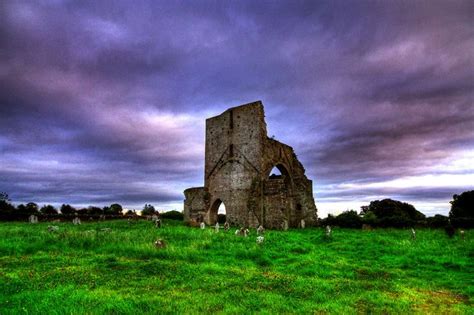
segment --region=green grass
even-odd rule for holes
[[[112,221],[74,226],[70,223],[53,223],[60,226],[59,232],[51,233],[47,231],[48,224],[0,223],[0,314],[11,314],[146,313],[289,313],[433,313],[474,314],[474,231],[467,231],[465,242],[457,237],[449,239],[442,230],[417,230],[417,240],[411,241],[411,232],[407,230],[381,229],[372,231],[333,229],[333,239],[325,240],[323,229],[313,229],[284,231],[267,231],[264,245],[256,245],[254,229],[250,238],[236,237],[232,231],[215,234],[211,229],[203,230],[183,226],[179,221],[165,221],[163,229],[155,229],[151,222],[140,222],[130,225],[125,221]],[[152,243],[158,238],[164,239],[168,245],[166,249],[156,249]],[[106,227],[111,228],[111,232],[99,231]]]

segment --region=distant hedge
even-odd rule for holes
[[[160,214],[162,218],[166,219],[177,220],[184,220],[184,218],[183,213],[175,210],[171,210],[173,211],[164,212]]]

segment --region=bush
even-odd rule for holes
[[[334,221],[334,225],[336,225],[340,227],[351,228],[361,228],[362,224],[362,220],[360,216],[358,215],[356,211],[352,210],[348,211],[345,211],[337,216]]]
[[[391,217],[384,217],[380,219],[377,220],[377,225],[381,227],[393,227],[398,228],[411,227],[415,225],[416,223],[417,222],[409,218],[401,216],[393,216]]]
[[[426,219],[427,225],[428,227],[433,228],[443,228],[447,226],[449,222],[449,220],[447,216],[445,216],[437,214],[438,215],[432,216],[434,217],[429,217]]]
[[[178,220],[184,220],[184,218],[183,213],[175,210],[170,211],[166,212],[165,212],[161,214],[161,217],[165,219]]]
[[[378,222],[377,217],[373,212],[369,211],[365,213],[364,213],[362,217],[362,223],[365,224],[372,226],[376,226]]]
[[[58,211],[51,205],[44,205],[40,210],[41,213],[47,215],[57,215],[58,213]]]
[[[461,217],[459,218],[455,218],[451,219],[451,223],[454,227],[459,228],[464,228],[468,229],[470,228],[474,228],[474,218],[465,217]]]
[[[320,226],[324,226],[331,225],[329,226],[335,225],[336,221],[334,215],[330,214],[329,213],[327,217],[323,219],[319,219],[319,222],[318,222]]]

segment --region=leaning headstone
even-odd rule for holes
[[[465,231],[464,230],[460,230],[460,235],[462,240],[464,241],[465,239]]]
[[[289,227],[288,225],[288,221],[286,220],[284,220],[282,226],[283,230],[286,231],[287,231]]]
[[[215,228],[215,232],[218,233],[220,228],[220,226],[218,222],[216,222]]]
[[[416,240],[416,232],[413,228],[411,229],[412,235],[412,239],[415,240]]]
[[[242,232],[244,237],[248,237],[250,233],[249,229],[246,228],[242,230],[244,231]]]
[[[304,229],[305,227],[305,221],[303,218],[300,223],[301,228]]]
[[[261,225],[257,228],[257,235],[263,235],[265,231],[264,227]]]
[[[38,223],[38,217],[35,215],[30,215],[29,218],[29,223],[34,224]]]
[[[200,228],[203,229],[205,229],[206,226],[204,222],[201,222],[200,224]]]

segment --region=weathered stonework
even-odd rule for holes
[[[255,227],[261,225],[269,228],[298,227],[302,225],[310,226],[316,223],[317,213],[312,191],[312,181],[306,177],[304,168],[297,158],[292,147],[268,137],[264,117],[264,110],[261,101],[228,109],[220,115],[206,119],[205,172],[204,187],[190,188],[184,191],[185,196],[184,207],[184,220],[188,222],[204,221],[208,224],[215,224],[220,203],[225,204],[227,221],[234,225]],[[276,166],[280,171],[282,176],[270,176],[270,172]]]

